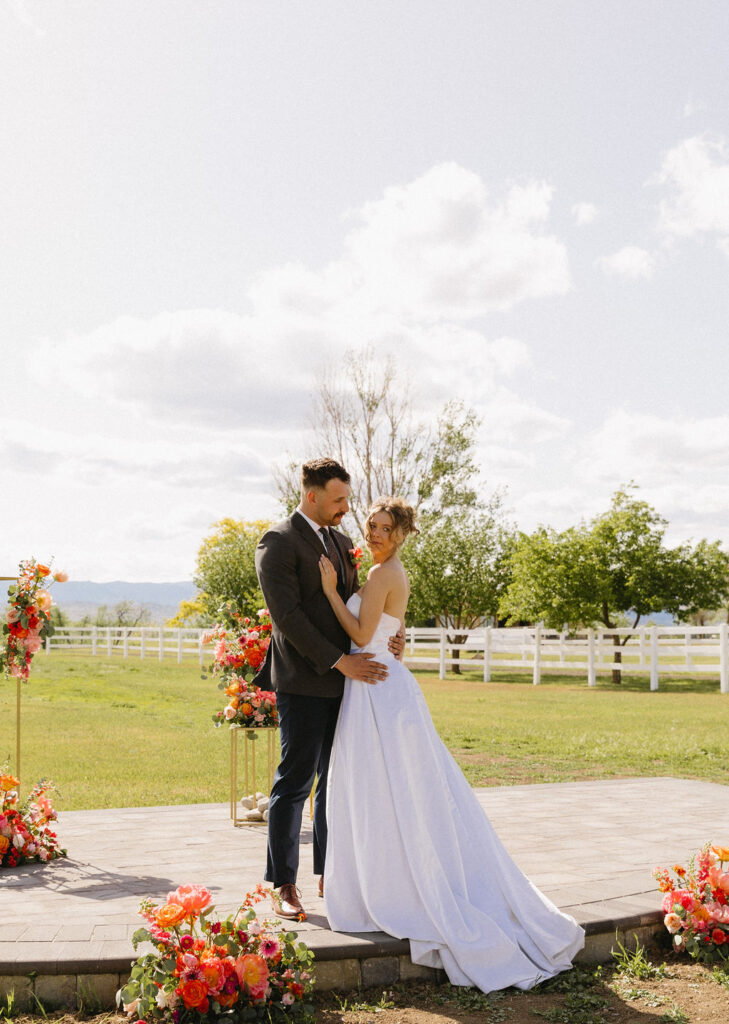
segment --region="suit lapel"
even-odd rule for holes
[[[324,547],[322,542],[315,534],[311,527],[306,521],[298,512],[294,512],[291,517],[291,523],[307,543],[309,543],[318,556],[325,553]]]

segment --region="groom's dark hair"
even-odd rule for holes
[[[330,479],[338,479],[349,485],[350,481],[350,476],[344,467],[331,458],[320,458],[303,463],[301,479],[303,494],[313,489],[324,489]]]

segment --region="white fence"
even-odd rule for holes
[[[469,670],[482,669],[484,682],[490,680],[492,671],[513,671],[531,674],[535,686],[550,670],[585,677],[589,686],[595,686],[597,675],[616,671],[632,675],[646,674],[651,690],[658,690],[660,675],[719,676],[721,693],[729,693],[729,625],[719,624],[712,626],[659,626],[613,629],[588,629],[574,634],[551,631],[539,626],[532,628],[487,628],[461,633],[466,638],[457,644],[448,640],[455,633],[442,628],[408,627],[405,660],[412,668],[437,668],[441,679],[458,663]],[[155,627],[63,627],[46,640],[46,650],[78,651],[98,655],[163,659],[173,655],[179,663],[186,657],[195,657],[201,665],[212,658],[212,649],[201,645],[202,630]]]
[[[184,657],[195,656],[201,664],[212,659],[211,648],[203,648],[200,642],[203,630],[195,629],[152,627],[90,627],[58,627],[53,636],[46,639],[45,644],[46,651],[54,650],[83,652],[94,656],[98,655],[148,658],[156,658],[161,661],[171,655],[181,663]]]

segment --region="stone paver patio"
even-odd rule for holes
[[[234,911],[244,894],[262,879],[265,851],[265,829],[258,827],[232,828],[227,803],[62,812],[58,824],[59,837],[69,851],[69,859],[0,872],[0,1000],[11,987],[21,1004],[31,990],[46,1004],[72,1005],[82,991],[105,1007],[134,957],[130,936],[142,923],[136,912],[142,896],[160,900],[180,883],[196,882],[211,888],[219,913]],[[660,898],[650,873],[655,865],[684,861],[707,840],[729,844],[729,786],[692,780],[647,778],[477,789],[480,801],[512,856],[527,875],[559,906],[573,915],[588,931],[587,958],[604,959],[616,937],[636,930],[643,935],[660,922]],[[330,932],[311,868],[311,833],[307,821],[302,835],[300,885],[309,917],[296,928],[316,953],[320,987],[355,987],[359,984],[388,984],[400,978],[419,976],[425,969],[410,964],[407,942],[381,934],[347,935]]]

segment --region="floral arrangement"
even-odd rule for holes
[[[663,901],[664,924],[673,937],[674,948],[678,951],[685,951],[701,962],[726,964],[729,960],[729,870],[725,870],[725,865],[729,864],[729,847],[707,845],[689,860],[688,867],[674,865],[672,873],[665,868],[657,867],[652,876],[657,880],[659,890],[665,894]]]
[[[50,619],[52,600],[46,582],[51,575],[51,568],[31,559],[20,562],[18,582],[8,588],[9,602],[5,621],[2,628],[2,643],[0,647],[0,667],[6,675],[27,680],[33,656],[41,649],[43,641],[54,632]],[[54,572],[51,578],[58,582],[64,582],[69,578],[65,572]]]
[[[133,935],[134,948],[145,941],[153,943],[157,951],[142,956],[133,964],[130,979],[117,996],[128,1016],[145,1024],[158,1019],[179,1024],[204,1024],[215,1021],[282,1020],[313,1021],[313,1007],[306,1001],[313,989],[312,953],[293,931],[273,932],[281,923],[273,920],[258,921],[253,905],[271,894],[260,883],[254,892],[248,894],[237,912],[221,921],[212,919],[212,894],[204,887],[184,884],[170,894],[160,907],[145,899],[139,909],[148,924]]]
[[[0,867],[14,867],[27,862],[38,861],[45,862],[66,855],[66,850],[60,847],[56,834],[49,826],[57,817],[49,793],[55,788],[50,780],[43,780],[37,784],[23,803],[19,805],[19,779],[7,773],[7,766],[0,767]]]
[[[248,728],[260,728],[279,724],[275,693],[261,689],[254,681],[256,674],[264,662],[270,641],[271,624],[270,615],[266,609],[259,611],[257,623],[228,609],[226,610],[229,624],[216,626],[204,634],[202,640],[204,644],[215,643],[212,673],[220,678],[218,686],[228,697],[228,704],[212,716],[217,727],[226,722]]]
[[[347,550],[350,558],[350,562],[354,569],[358,571],[362,563],[363,551],[360,545]]]

